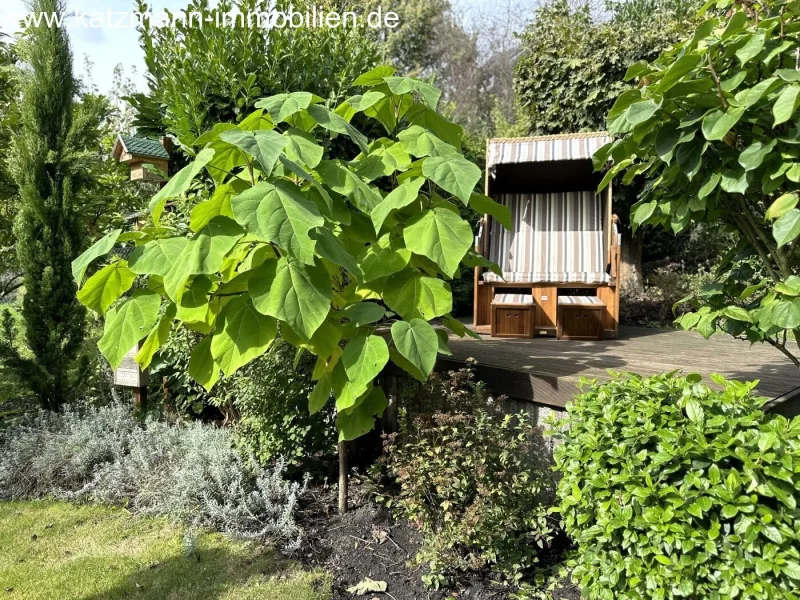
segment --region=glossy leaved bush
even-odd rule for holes
[[[435,112],[440,92],[423,81],[395,76],[391,67],[378,67],[355,80],[353,94],[336,107],[327,107],[319,97],[303,91],[260,99],[257,110],[237,124],[219,124],[195,140],[197,155],[150,202],[152,224],[134,233],[111,232],[78,258],[73,266],[82,302],[105,317],[105,330],[98,346],[113,368],[142,339],[136,360],[145,368],[175,326],[199,331],[205,337],[193,348],[188,373],[207,390],[268,350],[278,334],[300,352],[316,355],[309,411],[316,413],[334,395],[340,439],[352,439],[369,431],[386,405],[385,395],[372,382],[390,360],[421,381],[431,373],[438,351],[446,350],[447,332],[434,330],[429,321],[438,317],[449,330],[460,336],[470,333],[451,315],[452,297],[449,280],[459,275],[459,266],[486,262],[473,252],[473,230],[459,215],[457,201],[506,218],[504,207],[472,192],[481,172],[459,152],[462,129]],[[209,198],[192,209],[190,233],[182,235],[160,223],[167,201],[186,192],[203,175]],[[349,140],[353,152],[350,160],[329,159],[326,149],[335,135]],[[125,261],[109,251],[118,243],[132,243],[136,246]],[[102,256],[109,262],[83,282],[88,265]],[[369,140],[352,122],[356,121],[386,135]]]
[[[754,341],[767,341],[791,356],[785,341],[800,332],[800,261],[796,242],[800,234],[800,131],[795,113],[800,102],[800,73],[796,56],[800,43],[800,7],[795,3],[772,1],[755,5],[724,0],[706,3],[703,19],[689,38],[666,51],[651,63],[641,61],[629,67],[625,77],[638,85],[620,95],[608,115],[608,130],[618,138],[594,155],[598,169],[613,159],[602,185],[619,175],[625,184],[642,174],[648,182],[641,200],[631,208],[634,225],[658,225],[680,233],[694,222],[715,222],[738,234],[739,242],[724,259],[714,282],[689,299],[697,310],[682,315],[678,321],[684,329],[695,329],[706,337],[719,330]]]
[[[800,420],[765,414],[761,409],[764,399],[753,396],[754,383],[742,383],[711,376],[722,391],[709,389],[695,373],[684,377],[671,373],[644,378],[636,375],[618,376],[604,385],[594,382],[568,406],[568,418],[553,423],[555,437],[561,441],[554,454],[561,475],[558,492],[564,525],[577,544],[572,573],[586,597],[604,599],[677,598],[726,598],[797,599],[800,586],[800,512],[796,503],[800,493]]]

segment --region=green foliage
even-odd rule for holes
[[[101,310],[110,298],[121,298],[107,313],[100,349],[115,369],[125,352],[148,335],[149,355],[160,343],[159,311],[173,310],[182,326],[206,335],[195,347],[187,369],[193,378],[210,391],[222,373],[227,377],[269,349],[278,331],[286,342],[317,357],[312,379],[319,382],[314,403],[334,392],[341,439],[351,439],[368,432],[387,402],[373,387],[373,381],[390,359],[423,380],[430,373],[440,344],[431,344],[429,320],[450,314],[452,306],[451,279],[471,258],[472,233],[449,194],[467,206],[481,171],[459,153],[461,129],[434,112],[438,92],[420,81],[393,77],[391,68],[382,67],[360,77],[362,91],[333,109],[323,106],[319,97],[300,91],[259,100],[259,108],[239,125],[216,126],[198,139],[198,158],[175,176],[151,202],[153,224],[138,234],[116,239],[136,246],[124,267],[147,277],[131,295],[124,295],[127,279],[110,277],[84,283],[80,296]],[[210,199],[192,209],[209,206],[205,214],[219,213],[185,236],[161,224],[163,202],[186,193],[203,169],[215,179],[216,187]],[[329,147],[330,139],[344,135],[351,159],[320,159],[314,147]],[[360,117],[372,120],[372,130],[383,129],[384,138],[368,139],[350,123],[358,106],[367,106]],[[107,251],[108,240],[101,240],[75,261],[76,274]],[[401,132],[413,126],[422,130],[439,155],[432,156]],[[409,180],[423,180],[409,191],[410,202],[394,202],[392,192]],[[414,332],[385,338],[380,333],[403,318]],[[230,201],[219,205],[214,198],[228,186]],[[376,211],[383,212],[378,224],[371,218]],[[290,139],[303,139],[301,151]],[[465,331],[447,320],[459,336]],[[385,302],[388,312],[372,301]]]
[[[256,102],[263,97],[290,91],[306,90],[333,102],[341,101],[351,81],[378,62],[378,49],[368,31],[346,27],[269,27],[245,20],[231,27],[209,26],[178,22],[169,27],[158,27],[146,22],[139,30],[148,75],[149,93],[132,97],[137,114],[135,124],[140,132],[155,134],[171,133],[186,145],[192,144],[196,138],[217,123],[240,123],[254,110]],[[212,9],[208,0],[190,0],[184,10],[186,14],[201,14],[215,22],[235,8],[244,15],[288,10],[289,6],[303,14],[315,5],[317,12],[358,10],[356,6],[331,0],[312,2],[304,0],[282,1],[273,4],[264,0],[223,0]],[[142,13],[150,7],[145,1],[138,0],[136,9]]]
[[[34,392],[44,406],[55,409],[68,399],[76,377],[76,361],[84,336],[84,308],[77,302],[70,264],[79,251],[81,243],[77,209],[73,203],[76,167],[69,159],[74,138],[82,133],[82,121],[73,119],[73,97],[75,84],[72,73],[72,58],[66,29],[42,25],[25,31],[22,56],[29,66],[23,85],[25,100],[20,109],[21,133],[14,139],[13,172],[19,192],[20,211],[17,217],[16,232],[19,265],[24,273],[25,292],[23,303],[26,342],[32,356],[24,356],[9,339],[0,340],[0,357],[11,372]],[[61,0],[36,0],[30,9],[35,12],[64,14],[65,7]]]
[[[642,60],[651,60],[677,40],[686,28],[683,11],[677,12],[669,2],[662,3],[643,20],[633,19],[624,12],[604,21],[596,18],[589,3],[581,3],[575,8],[565,0],[556,0],[540,8],[535,19],[521,36],[521,55],[516,66],[514,81],[516,95],[533,135],[602,130],[606,115],[618,95],[631,87],[623,78],[629,64]],[[612,4],[624,11],[628,1]]]
[[[415,561],[429,565],[431,573],[423,578],[427,584],[438,588],[450,576],[488,568],[501,573],[508,582],[519,583],[528,570],[538,562],[540,553],[547,547],[553,536],[555,523],[549,515],[548,505],[552,501],[555,484],[548,463],[548,452],[538,432],[530,423],[525,413],[503,416],[480,409],[473,414],[437,414],[416,422],[410,435],[400,437],[394,433],[385,441],[387,475],[395,480],[399,488],[397,495],[382,497],[396,514],[417,524],[423,534],[423,545]]]
[[[800,420],[764,414],[760,408],[764,400],[753,395],[754,383],[729,382],[716,375],[711,377],[721,390],[710,390],[695,373],[684,377],[671,373],[644,378],[636,375],[620,376],[605,384],[594,383],[568,407],[569,417],[554,423],[556,439],[562,442],[554,451],[558,469],[563,476],[557,488],[566,529],[578,545],[573,574],[586,597],[608,599],[671,598],[796,598],[800,579],[799,516],[796,497],[800,484]]]
[[[333,421],[333,411],[331,405],[326,405],[326,410],[310,415],[308,398],[314,386],[311,377],[314,362],[310,355],[303,356],[296,368],[292,368],[294,349],[288,344],[279,343],[265,355],[244,368],[227,387],[227,396],[231,399],[239,417],[235,430],[237,443],[246,453],[256,457],[263,465],[282,457],[291,465],[308,464],[314,456],[334,454],[336,445],[335,432],[331,426]]]
[[[795,218],[800,172],[797,168],[799,132],[795,118],[797,82],[798,12],[796,5],[773,2],[754,9],[726,1],[716,4],[720,14],[707,17],[692,36],[649,63],[643,60],[630,66],[626,79],[639,81],[639,86],[621,94],[608,114],[608,129],[621,137],[594,155],[598,167],[611,158],[615,163],[604,181],[624,172],[623,184],[642,174],[649,180],[643,199],[631,209],[634,224],[660,225],[679,233],[695,222],[719,223],[736,233],[739,241],[718,270],[718,280],[690,299],[697,311],[682,316],[678,321],[684,329],[695,329],[706,337],[718,330],[756,342],[770,342],[800,364],[786,347],[786,340],[800,325],[797,272],[800,265],[794,240],[800,235]]]

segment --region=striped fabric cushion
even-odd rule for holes
[[[592,305],[605,306],[606,304],[600,298],[593,296],[558,296],[558,305],[566,305],[585,306]]]
[[[489,282],[548,283],[607,283],[610,277],[605,272],[601,200],[593,191],[541,194],[499,194],[495,199],[511,209],[513,229],[509,232],[495,220],[491,226],[488,258],[499,265],[504,275],[503,279],[490,271],[484,274],[484,280]]]
[[[533,296],[529,294],[495,294],[493,301],[496,304],[516,304],[531,305],[534,303]]]

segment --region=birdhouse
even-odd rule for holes
[[[114,145],[112,154],[114,159],[129,165],[131,181],[145,181],[162,183],[167,180],[158,172],[168,173],[171,145],[171,140],[165,137],[158,141],[152,139],[136,136],[119,135]],[[148,164],[153,168],[146,168]]]

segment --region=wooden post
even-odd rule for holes
[[[338,443],[339,465],[338,500],[338,510],[339,514],[346,514],[348,507],[348,471],[347,448],[347,443],[343,441]]]
[[[147,406],[147,387],[136,387],[132,388],[133,398],[133,410],[134,414],[139,414],[143,413]]]
[[[384,425],[384,432],[390,434],[398,431],[398,395],[397,376],[392,373],[384,373],[384,390],[388,398],[388,405],[385,411],[383,419]]]

